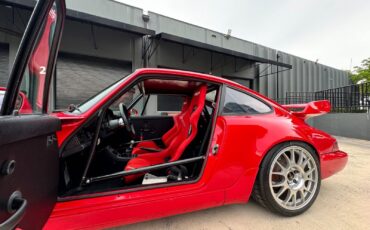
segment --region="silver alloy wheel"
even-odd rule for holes
[[[317,189],[318,181],[318,166],[314,158],[306,149],[299,146],[289,146],[289,147],[282,149],[276,156],[271,165],[269,173],[269,186],[273,197],[278,204],[283,208],[290,210],[296,210],[301,208],[308,204],[314,196]]]

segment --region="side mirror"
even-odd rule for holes
[[[18,92],[20,93],[17,95],[15,107],[14,109],[19,113],[24,114],[30,114],[32,113],[32,109],[31,105],[28,100],[26,95],[22,92]],[[0,108],[1,108],[6,90],[5,88],[1,88],[0,91]]]
[[[27,97],[23,92],[19,92],[19,93],[17,97],[15,106],[15,110],[18,110],[20,114],[31,114],[33,110],[32,109],[30,102],[29,102]]]

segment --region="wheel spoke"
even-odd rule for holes
[[[316,182],[315,180],[311,178],[308,178],[305,180],[313,183],[317,183]]]
[[[293,193],[292,200],[294,208],[295,207],[297,203],[297,193]]]
[[[299,190],[299,191],[301,198],[303,204],[305,201],[305,195],[303,190]]]
[[[277,165],[279,166],[282,171],[284,171],[288,169],[282,165],[279,161],[276,161]]]
[[[304,162],[301,163],[301,167],[304,169],[307,164],[309,163],[309,159],[305,159]]]
[[[274,172],[276,171],[272,172],[272,174],[284,176],[286,174],[283,172]]]
[[[307,193],[311,193],[311,191],[305,187],[304,186],[303,191],[306,191]]]
[[[308,176],[312,174],[316,169],[316,167],[313,167],[311,168],[306,172],[305,173],[306,176]]]
[[[276,195],[277,199],[278,198],[289,188],[285,187],[282,187]]]
[[[299,152],[299,159],[297,164],[299,165],[303,165],[302,164],[304,160],[304,154],[300,149]]]
[[[296,162],[295,161],[295,149],[291,149],[290,152],[290,160],[292,164],[293,162],[293,166]]]
[[[274,184],[272,184],[272,187],[280,187],[285,186],[286,182],[285,184],[285,179],[282,181],[280,181]]]
[[[291,165],[290,158],[285,154],[287,153],[283,153],[282,155],[285,159],[287,163],[287,167],[288,169]]]
[[[285,204],[286,206],[292,198],[293,194],[291,190],[289,189],[287,190],[289,191],[287,197],[284,202]]]

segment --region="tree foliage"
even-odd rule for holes
[[[367,58],[362,61],[360,66],[356,66],[354,67],[354,71],[350,74],[351,80],[356,84],[360,82],[370,82],[370,58]]]

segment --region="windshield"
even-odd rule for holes
[[[71,112],[71,113],[78,114],[84,113],[87,111],[94,105],[102,99],[107,95],[113,90],[126,80],[128,78],[127,76],[122,79],[116,82],[109,86],[105,89],[97,94],[93,96],[84,102],[80,104],[77,108],[72,111]]]

